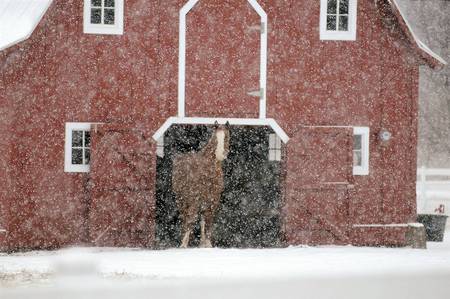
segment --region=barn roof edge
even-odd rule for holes
[[[412,29],[412,28],[397,2],[397,0],[385,0],[390,6],[394,15],[407,38],[414,48],[416,54],[433,69],[440,68],[448,64],[445,60],[433,51],[424,43],[419,39]]]

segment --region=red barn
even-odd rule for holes
[[[0,3],[0,159],[2,172],[0,178],[0,247],[4,250],[51,248],[81,244],[104,246],[132,246],[156,248],[177,246],[179,239],[179,220],[170,185],[171,159],[175,152],[195,150],[201,147],[215,121],[231,123],[231,152],[224,164],[226,185],[215,225],[215,246],[255,247],[297,244],[341,244],[407,246],[408,224],[416,220],[416,202],[415,195],[419,64],[435,68],[446,63],[416,38],[394,0],[173,0],[157,1],[135,0],[37,0],[31,5],[9,0]]]

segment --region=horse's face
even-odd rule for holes
[[[217,161],[222,161],[227,158],[227,157],[229,150],[229,137],[230,135],[227,126],[218,126],[215,131],[216,143],[216,149],[215,153]]]

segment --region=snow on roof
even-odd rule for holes
[[[420,51],[419,55],[433,67],[440,65],[447,65],[447,62],[445,60],[435,53],[427,46],[421,41],[413,31],[411,26],[407,20],[404,13],[401,10],[396,0],[387,0],[391,5],[398,20],[406,32],[405,33],[411,41],[416,47]]]
[[[52,0],[0,0],[0,51],[5,49],[29,38],[52,2]]]

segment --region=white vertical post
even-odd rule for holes
[[[186,15],[181,9],[180,13],[179,28],[179,72],[178,77],[179,75],[178,86],[178,117],[185,117],[185,66],[186,44]]]
[[[266,117],[267,87],[267,72],[268,36],[268,18],[266,13],[256,0],[247,0],[250,4],[255,10],[261,18],[261,31],[260,54],[260,88],[261,94],[259,106],[259,119],[265,119]]]
[[[185,78],[186,56],[186,16],[188,12],[192,9],[199,0],[189,0],[182,8],[180,11],[179,20],[179,50],[178,87],[178,117],[185,117]]]
[[[426,170],[425,166],[422,166],[420,169],[420,197],[422,201],[423,210],[422,212],[426,213],[425,209],[426,209],[427,202],[426,193]]]
[[[261,22],[262,20],[261,28],[262,32],[261,37],[261,42],[260,73],[260,82],[261,94],[259,112],[259,118],[263,119],[266,118],[266,101],[267,97],[266,93],[267,75],[267,37],[268,31],[267,20],[267,16],[265,13],[261,15]]]

